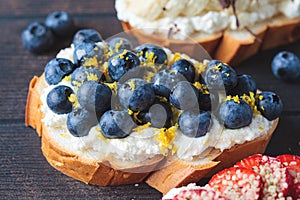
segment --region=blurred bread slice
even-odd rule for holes
[[[263,50],[274,48],[278,46],[294,42],[300,39],[300,18],[291,19],[284,16],[280,15],[266,21],[244,28],[241,30],[228,30],[215,34],[207,34],[191,35],[192,38],[198,43],[202,45],[211,56],[212,58],[221,60],[221,61],[229,64],[235,66],[244,60]],[[178,49],[180,53],[180,47],[185,50],[190,48],[190,52],[183,52],[191,55],[195,55],[194,48],[195,50],[195,42],[191,41],[177,40],[169,39],[160,34],[147,34],[140,29],[136,29],[126,22],[121,21],[124,30],[127,31],[132,30],[129,33],[135,36],[140,42],[147,43],[153,43],[162,45],[176,51]],[[176,45],[176,49],[172,49],[172,45]],[[194,46],[190,44],[194,42]]]
[[[234,66],[258,52],[262,43],[264,37],[267,30],[267,25],[263,23],[253,26],[247,30],[245,29],[237,31],[230,30],[226,30],[223,34],[222,40],[214,53],[213,57],[216,59],[221,60],[226,63],[229,63]]]
[[[265,35],[261,49],[264,50],[270,49],[282,45],[288,44],[300,39],[300,19],[291,19],[283,16],[279,16],[277,17],[272,19],[272,20],[268,25],[268,29]]]

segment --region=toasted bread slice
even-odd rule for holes
[[[278,46],[287,44],[295,41],[300,39],[300,19],[290,19],[283,16],[279,16],[275,18],[268,25],[268,29],[265,35],[262,46],[261,47],[262,50],[265,50],[277,47]]]
[[[230,31],[228,30],[224,32],[222,40],[216,50],[213,56],[216,59],[221,60],[226,63],[230,63],[231,65],[235,66],[242,61],[257,53],[259,50],[263,40],[265,34],[267,30],[267,26],[264,24],[259,24],[251,28],[251,30]]]
[[[100,161],[92,159],[88,159],[69,151],[57,143],[54,137],[49,134],[51,131],[51,127],[46,127],[42,122],[43,114],[40,109],[42,105],[40,97],[42,89],[46,87],[47,83],[45,82],[44,75],[40,77],[35,77],[31,80],[28,93],[26,109],[25,124],[32,127],[37,131],[39,136],[41,136],[42,147],[42,151],[48,162],[55,168],[65,174],[86,183],[102,186],[129,184],[142,182],[164,157],[162,156],[157,156],[147,162],[142,163],[138,166],[128,163],[128,167],[124,169],[118,166],[118,161]]]
[[[252,141],[237,145],[229,149],[222,152],[217,149],[212,150],[210,159],[198,161],[190,163],[180,160],[176,160],[172,157],[165,158],[162,156],[158,156],[148,161],[135,165],[128,163],[127,167],[123,168],[118,165],[118,161],[110,160],[101,161],[86,158],[69,151],[57,143],[53,135],[51,135],[51,127],[44,126],[42,119],[44,115],[41,109],[42,103],[40,98],[42,89],[48,86],[43,75],[39,77],[35,77],[31,80],[28,95],[26,109],[26,116],[25,121],[26,125],[35,128],[41,138],[42,146],[42,151],[48,162],[56,169],[69,176],[89,184],[93,184],[101,186],[117,185],[137,183],[141,182],[146,179],[146,182],[151,186],[164,193],[168,192],[171,188],[186,185],[192,182],[196,182],[205,176],[209,176],[218,171],[231,165],[237,161],[243,158],[256,153],[263,153],[278,123],[278,119],[274,121],[272,126],[266,135]]]
[[[300,18],[290,19],[281,15],[247,28],[242,30],[226,30],[217,34],[190,35],[193,39],[203,46],[204,49],[210,54],[212,58],[221,60],[226,63],[235,66],[244,60],[252,56],[262,50],[273,48],[278,46],[296,41],[300,39]],[[180,48],[174,49],[169,44],[175,44],[185,50],[185,54],[194,55],[194,47],[191,48],[191,42],[196,46],[195,42],[179,40],[171,40],[161,35],[155,34],[147,34],[141,30],[135,29],[127,22],[121,21],[124,31],[135,30],[128,32],[134,35],[138,40],[144,43],[156,43],[169,48],[175,51]],[[185,49],[186,45],[190,50],[188,53]]]

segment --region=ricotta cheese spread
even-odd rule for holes
[[[44,114],[42,121],[49,131],[49,136],[57,143],[69,151],[73,152],[84,157],[99,161],[115,159],[120,161],[134,163],[140,163],[146,160],[153,158],[158,155],[167,155],[169,151],[180,159],[188,161],[192,161],[194,157],[201,158],[205,158],[214,147],[222,151],[230,148],[236,144],[241,144],[245,142],[253,140],[267,133],[273,122],[268,120],[261,115],[254,115],[251,124],[246,127],[233,130],[227,129],[212,115],[211,126],[206,135],[198,138],[192,138],[184,135],[176,125],[168,129],[159,129],[147,126],[141,126],[133,130],[129,136],[121,139],[107,139],[102,135],[100,126],[97,125],[92,128],[87,136],[81,137],[75,137],[68,131],[66,123],[67,119],[67,114],[57,114],[51,111],[47,104],[46,98],[48,93],[57,85],[50,85],[42,91],[41,97],[42,105],[41,110]],[[73,54],[73,45],[71,47],[60,51],[56,57],[71,59]],[[58,85],[65,85],[70,87],[75,90],[69,79],[64,79]],[[166,49],[169,58],[176,56],[170,50]],[[166,131],[168,135],[167,139],[164,135]],[[195,63],[195,60],[189,59]]]
[[[260,22],[263,22],[273,18],[273,17],[282,15],[291,18],[296,18],[300,17],[300,0],[236,0],[235,2],[236,17],[232,7],[232,6],[223,9],[219,1],[217,0],[191,0],[187,1],[175,0],[150,0],[146,1],[132,0],[116,0],[115,6],[119,20],[127,22],[133,27],[143,29],[146,33],[150,34],[157,31],[167,36],[172,29],[172,39],[186,39],[192,36],[195,40],[202,34],[209,34],[218,33],[226,29],[235,30],[254,25]],[[239,27],[237,24],[237,17],[239,22]]]

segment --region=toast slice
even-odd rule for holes
[[[216,50],[213,56],[216,59],[221,60],[226,63],[230,63],[231,65],[235,66],[244,60],[255,54],[259,51],[261,45],[265,34],[267,30],[267,26],[264,24],[259,24],[251,28],[251,30],[246,30],[234,31],[228,30],[224,32],[222,40]]]
[[[278,46],[288,44],[300,39],[300,19],[291,19],[281,16],[279,16],[275,18],[268,24],[268,29],[265,35],[262,46],[261,45],[261,50],[265,50],[277,47]]]
[[[227,30],[218,34],[194,35],[191,36],[210,54],[212,58],[221,60],[225,63],[235,66],[244,60],[263,50],[274,48],[278,46],[294,42],[300,39],[300,18],[290,19],[281,15],[242,30]],[[192,42],[196,46],[195,42],[179,40],[171,40],[162,35],[154,34],[147,34],[141,30],[135,29],[127,22],[121,21],[124,30],[126,31],[133,30],[128,32],[144,43],[151,43],[160,44],[161,46],[175,44],[185,50],[185,46]],[[190,55],[194,55],[192,50],[196,47],[191,48],[191,43],[188,48],[190,48],[190,52],[184,52]],[[173,50],[177,50],[169,46],[165,46]]]
[[[137,166],[129,163],[126,169],[119,167],[118,162],[110,160],[100,161],[93,159],[88,159],[67,150],[56,142],[54,136],[51,136],[51,127],[44,126],[42,119],[44,115],[41,109],[42,103],[40,98],[42,89],[48,86],[43,76],[33,78],[30,83],[27,100],[26,111],[25,124],[34,128],[41,137],[42,151],[48,162],[55,168],[65,174],[86,183],[102,186],[120,185],[125,184],[139,183],[146,179],[146,183],[163,193],[168,192],[171,188],[189,184],[189,183],[198,181],[204,177],[210,176],[218,171],[231,165],[241,159],[250,155],[258,153],[263,153],[278,123],[278,119],[274,121],[272,127],[269,129],[267,134],[253,141],[247,142],[243,144],[237,145],[228,150],[221,152],[215,148],[210,154],[212,156],[207,160],[202,160],[202,162],[190,163],[180,160],[176,160],[172,157],[157,156],[147,162],[144,162]]]

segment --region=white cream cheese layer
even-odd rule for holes
[[[43,90],[41,96],[42,105],[41,110],[45,115],[42,121],[49,131],[49,135],[55,142],[68,150],[84,157],[101,161],[114,159],[126,162],[140,163],[146,160],[153,158],[158,155],[166,155],[169,150],[163,148],[165,144],[157,136],[161,133],[161,129],[149,127],[134,130],[128,137],[121,139],[107,139],[102,136],[100,127],[98,125],[92,128],[87,136],[81,137],[75,137],[71,135],[67,128],[66,122],[67,120],[67,114],[58,115],[51,111],[46,102],[47,95],[56,85],[51,85]],[[222,151],[230,148],[236,144],[241,144],[245,142],[253,140],[267,133],[273,122],[269,121],[261,115],[254,115],[252,122],[249,126],[242,128],[233,130],[224,128],[214,116],[212,116],[210,130],[205,136],[197,138],[192,138],[185,136],[178,128],[173,127],[174,137],[170,144],[173,148],[173,155],[181,159],[188,161],[192,161],[195,157],[199,158],[204,157],[208,154],[211,149],[216,148]],[[73,54],[73,47],[59,51],[57,57],[70,59]],[[58,84],[71,87],[75,91],[69,80],[64,80]],[[170,50],[165,51],[170,55]],[[168,56],[171,58],[174,54]],[[195,60],[190,61],[195,62]]]
[[[116,0],[115,6],[119,20],[127,22],[134,28],[140,28],[150,34],[157,31],[166,35],[169,33],[170,29],[174,30],[172,36],[175,39],[185,39],[192,36],[196,37],[201,34],[207,34],[218,33],[226,29],[235,30],[246,27],[244,26],[250,27],[260,22],[266,21],[278,15],[283,15],[289,18],[300,18],[300,0],[236,0],[235,6],[239,25],[237,27],[236,19],[232,7],[224,9],[222,7],[218,0],[191,0],[187,1],[175,0],[150,0],[146,1],[134,0]]]

